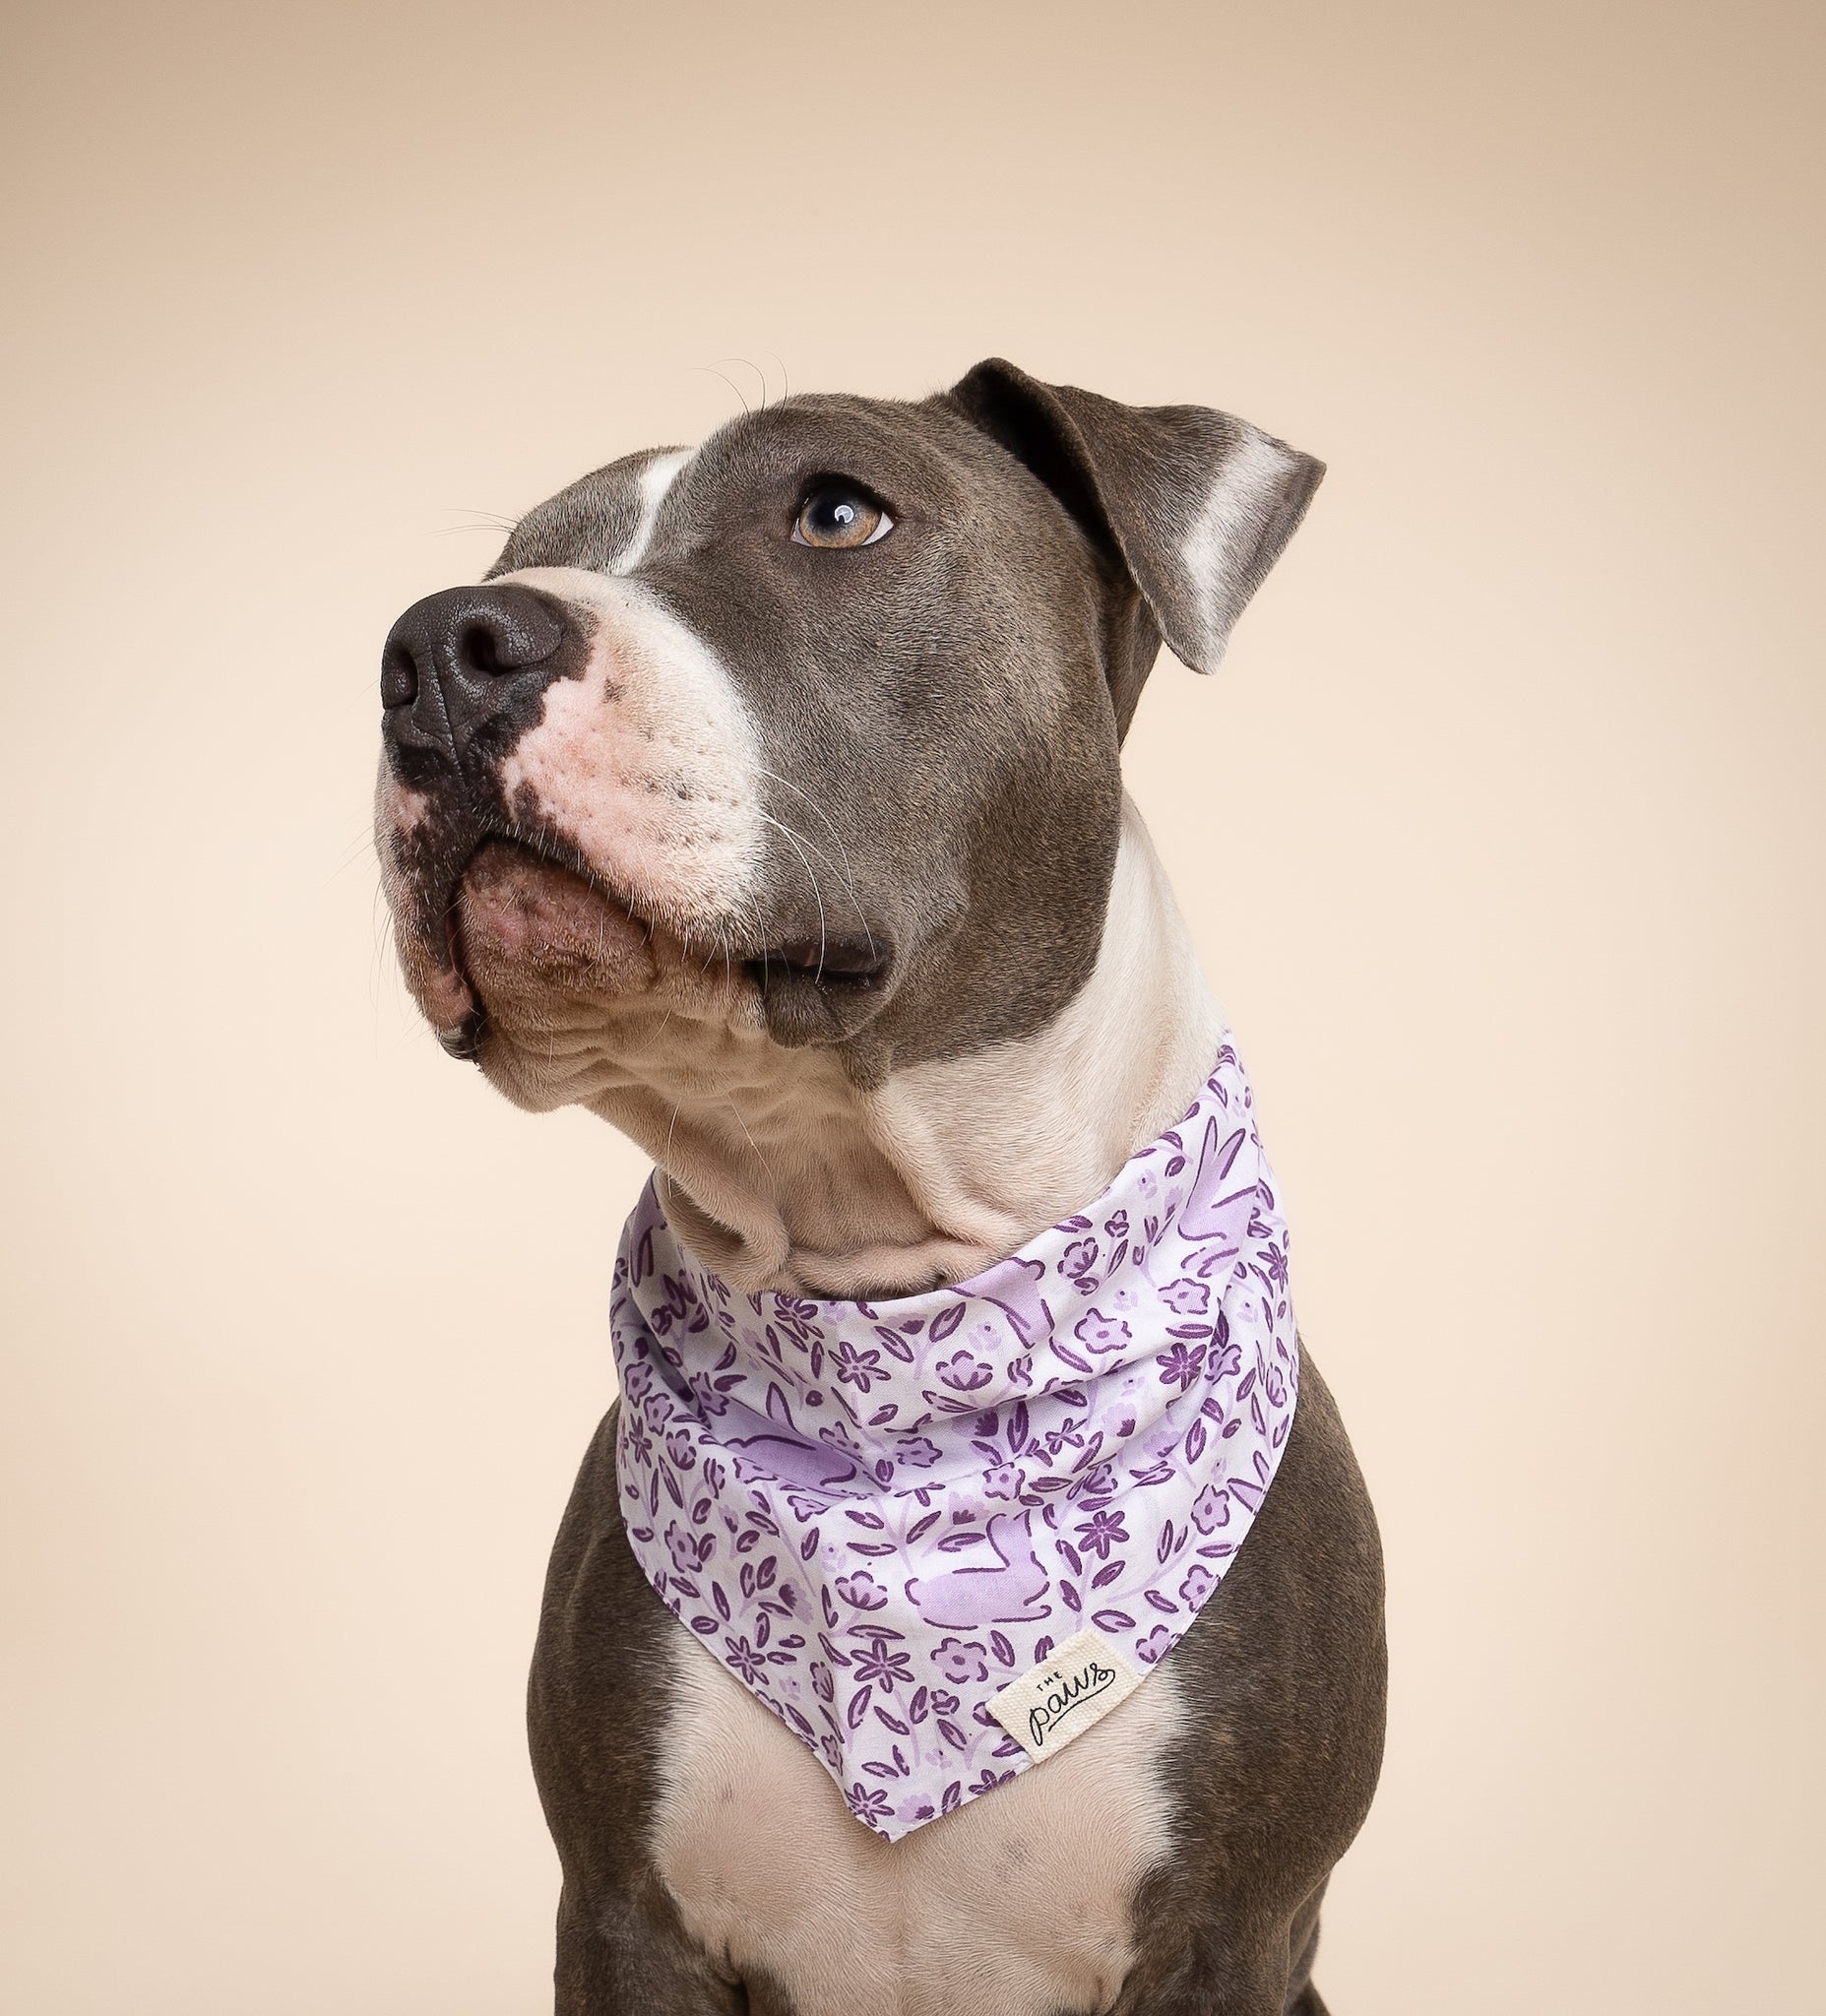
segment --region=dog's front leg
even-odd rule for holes
[[[651,1900],[659,1909],[643,1909],[648,1900],[617,1899],[606,1904],[580,1891],[567,1879],[558,1915],[554,2016],[749,2016],[753,2006],[742,1986],[718,1978],[705,1955],[686,1940],[665,1898]]]
[[[1311,1981],[1312,1950],[1316,1944],[1316,1898],[1305,1937],[1297,1923],[1291,1938],[1286,1924],[1263,1926],[1259,1933],[1244,1929],[1191,1941],[1169,1971],[1138,1970],[1117,2001],[1111,2016],[1327,2016],[1326,2008]]]
[[[655,1768],[671,1666],[671,1635],[678,1627],[640,1571],[622,1531],[615,1459],[616,1409],[610,1410],[585,1459],[552,1554],[529,1690],[529,1728],[535,1778],[564,1871],[555,1973],[557,2016],[748,2016],[751,1999],[686,1931],[649,1851],[649,1827],[656,1795]]]

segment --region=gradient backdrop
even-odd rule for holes
[[[383,632],[408,601],[486,565],[505,518],[615,454],[701,435],[767,385],[920,395],[989,352],[1124,399],[1221,404],[1327,459],[1331,477],[1212,683],[1162,660],[1128,761],[1256,1080],[1291,1202],[1302,1326],[1347,1411],[1390,1552],[1394,1721],[1380,1802],[1335,1881],[1319,1980],[1339,2014],[1741,2011],[1818,2007],[1823,1044],[1821,13],[1803,5],[698,7],[388,5],[13,7],[0,65],[4,284],[5,1215],[0,2003],[30,2016],[520,2016],[545,2001],[556,1873],[522,1748],[521,1694],[547,1541],[610,1381],[604,1296],[638,1158],[592,1118],[520,1116],[415,1026],[382,933],[366,831]]]

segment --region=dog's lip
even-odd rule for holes
[[[655,915],[604,876],[573,847],[547,836],[496,830],[480,833],[451,881],[442,910],[443,964],[460,991],[464,1007],[456,1021],[435,1024],[439,1041],[449,1054],[464,1061],[479,1062],[492,1023],[465,945],[463,893],[466,880],[484,850],[500,848],[543,868],[573,878],[619,912],[650,940],[661,931],[690,947],[695,936]],[[855,997],[883,988],[895,965],[894,947],[885,935],[866,928],[857,933],[821,932],[749,944],[719,942],[715,963],[739,974],[763,996],[774,988],[809,985],[829,997]]]
[[[866,932],[859,935],[821,934],[816,938],[787,940],[751,955],[744,963],[762,987],[775,976],[808,978],[822,986],[845,991],[865,991],[881,986],[892,966],[892,947],[884,940]]]
[[[571,875],[603,900],[623,911],[649,934],[654,929],[654,921],[628,893],[611,885],[576,847],[539,832],[490,830],[480,832],[452,878],[445,905],[446,918],[455,917],[465,880],[481,854],[490,848],[499,848],[523,854],[544,866]]]
[[[607,883],[574,848],[565,847],[543,836],[487,831],[480,834],[452,878],[442,909],[444,950],[448,969],[460,986],[468,1005],[457,1023],[435,1029],[439,1042],[449,1054],[463,1061],[478,1062],[490,1026],[490,1014],[477,986],[464,943],[462,896],[465,881],[482,851],[494,846],[516,852],[542,866],[571,876],[624,913],[650,938],[656,924],[620,892]]]
[[[856,933],[820,932],[814,936],[789,936],[752,946],[728,945],[735,961],[762,986],[770,976],[805,977],[834,988],[860,990],[880,985],[894,964],[892,943],[866,928]],[[662,928],[690,947],[696,936],[688,929],[655,916],[634,894],[608,880],[574,847],[541,834],[497,831],[481,835],[454,878],[445,909],[447,939],[454,968],[474,993],[473,981],[462,960],[459,899],[465,878],[483,850],[495,846],[522,852],[545,866],[574,877],[623,914],[650,938]],[[720,952],[728,941],[719,932],[715,941]]]

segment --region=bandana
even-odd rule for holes
[[[615,1266],[611,1325],[623,1400],[617,1455],[627,1533],[640,1566],[669,1608],[828,1769],[856,1818],[890,1841],[992,1791],[1096,1724],[1180,1639],[1232,1561],[1273,1480],[1296,1404],[1297,1344],[1288,1292],[1287,1239],[1245,1075],[1228,1041],[1185,1119],[1134,1155],[1102,1197],[968,1283],[877,1303],[740,1294],[698,1264],[672,1234],[651,1182],[627,1225]]]

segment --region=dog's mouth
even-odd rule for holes
[[[602,878],[577,850],[540,839],[493,836],[482,839],[457,876],[442,907],[442,970],[424,989],[426,1006],[443,1048],[460,1059],[478,1061],[495,1022],[557,992],[604,999],[648,994],[671,976],[759,1002],[770,1021],[784,1012],[796,1022],[828,1023],[833,1036],[868,1014],[867,998],[883,989],[894,967],[892,946],[879,934],[785,933],[775,940],[713,925],[688,930],[648,913]]]

